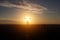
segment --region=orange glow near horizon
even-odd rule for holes
[[[37,19],[36,15],[35,15],[32,13],[28,11],[23,10],[25,11],[21,12],[21,14],[18,14],[18,24],[34,24],[37,22],[36,19],[37,21],[36,17]],[[20,12],[19,11],[19,13],[20,13]]]
[[[18,23],[21,24],[34,24],[35,20],[35,15],[29,12],[30,11],[25,11],[23,12],[21,13],[23,14],[18,14]]]
[[[35,22],[33,21],[35,21],[33,16],[31,15],[23,14],[25,15],[21,15],[20,19],[20,23],[23,24],[31,24]]]

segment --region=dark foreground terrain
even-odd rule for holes
[[[17,25],[17,24],[0,24],[0,40],[60,40],[60,25],[59,24],[58,25],[57,24],[42,24],[42,25]],[[29,29],[29,30],[27,28],[28,32],[25,31],[26,29],[24,29],[24,27],[34,27]],[[29,30],[31,30],[29,31]],[[23,27],[23,28],[22,27]]]

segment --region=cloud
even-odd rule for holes
[[[44,7],[39,4],[32,3],[28,3],[28,1],[25,1],[23,0],[23,2],[19,2],[19,5],[13,4],[7,1],[6,1],[2,3],[0,3],[0,7],[1,6],[7,7],[14,8],[22,9],[29,12],[34,13],[42,14],[44,10],[46,10],[48,9]]]

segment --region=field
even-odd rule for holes
[[[2,39],[9,40],[58,40],[59,39],[60,40],[60,25],[58,24],[39,24],[31,25],[27,25],[13,24],[0,24],[0,40],[4,40]],[[31,27],[29,28],[24,28],[26,27]]]

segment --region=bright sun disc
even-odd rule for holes
[[[31,22],[31,17],[27,16],[24,18],[27,25],[28,24]]]

